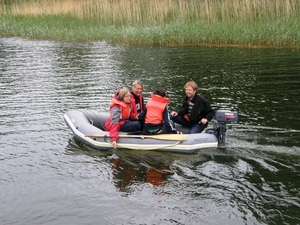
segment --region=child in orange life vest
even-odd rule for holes
[[[110,116],[106,122],[105,125],[105,130],[109,131],[112,142],[112,145],[114,149],[115,149],[117,145],[116,143],[119,137],[118,133],[119,131],[128,132],[134,132],[139,131],[141,130],[141,126],[139,122],[137,121],[131,121],[135,119],[133,114],[131,101],[130,97],[131,95],[129,89],[125,88],[121,88],[123,89],[118,90],[115,94],[110,105]]]
[[[178,133],[175,128],[173,123],[170,119],[169,113],[167,107],[168,104],[170,100],[164,96],[167,96],[163,90],[156,90],[151,94],[151,98],[147,102],[145,110],[141,113],[140,112],[139,118],[145,118],[145,122],[143,130],[143,133],[148,134],[154,134],[171,133],[175,134]]]

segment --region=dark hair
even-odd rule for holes
[[[154,91],[153,94],[158,95],[162,97],[165,97],[166,95],[165,91],[161,90],[162,89],[158,89]]]

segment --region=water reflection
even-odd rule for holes
[[[113,151],[105,151],[103,152],[95,151],[87,146],[82,145],[78,143],[81,147],[79,148],[75,145],[69,145],[67,148],[69,152],[73,151],[73,154],[85,154],[92,157],[94,158],[92,159],[99,158],[99,162],[105,161],[109,164],[112,171],[113,177],[113,182],[118,190],[127,194],[131,194],[134,190],[134,186],[146,183],[156,186],[164,186],[166,183],[169,176],[175,174],[170,167],[172,163],[172,160],[164,158],[162,154],[154,152],[150,153],[142,154],[138,151],[119,150]],[[75,142],[71,141],[70,144],[78,142],[74,140]]]
[[[171,153],[166,153],[151,151],[147,151],[125,150],[127,149],[102,151],[95,150],[90,147],[83,144],[72,138],[69,142],[69,144],[66,149],[69,153],[78,155],[79,154],[83,154],[92,157],[93,160],[101,163],[105,162],[111,170],[113,175],[112,179],[115,186],[119,191],[123,192],[127,195],[133,194],[136,191],[135,188],[144,184],[160,187],[157,193],[162,194],[164,193],[163,187],[169,183],[169,180],[173,175],[186,177],[186,166],[196,167],[208,161],[213,160],[216,149],[204,149],[195,154],[188,155]]]
[[[129,195],[132,191],[132,186],[141,184],[146,183],[156,186],[164,186],[168,175],[173,174],[168,165],[159,165],[157,162],[153,167],[148,165],[143,162],[140,162],[134,159],[123,158],[119,157],[114,157],[111,161],[113,165],[114,173],[114,179],[115,179],[114,183],[119,190],[123,192],[127,192]]]

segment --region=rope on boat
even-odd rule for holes
[[[104,130],[104,125],[99,117],[95,111],[90,111],[98,118],[99,122],[103,128]]]
[[[87,111],[88,110],[83,110],[79,109],[79,111],[83,112],[87,117],[88,121],[93,125],[94,125],[94,122],[92,118],[89,113],[91,112],[92,113],[96,116],[99,122],[103,128],[104,130],[104,125],[99,117],[95,111],[91,110]]]
[[[93,125],[93,121],[88,112],[89,111],[79,109],[79,111],[83,112],[87,117],[87,118],[92,125]]]
[[[146,150],[158,150],[164,148],[173,147],[179,144],[181,141],[176,142],[175,144],[173,144],[162,146],[155,148],[149,148],[149,149],[147,148]],[[125,146],[121,144],[118,144],[117,142],[117,147],[128,149],[135,150],[140,150],[140,147],[132,147],[130,148]],[[109,143],[111,144],[112,142],[105,138],[103,139],[105,140]]]

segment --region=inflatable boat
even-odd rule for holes
[[[188,130],[180,125],[175,124],[177,130],[181,131],[183,134],[169,134],[147,135],[139,134],[131,135],[123,132],[119,132],[119,138],[117,142],[117,149],[130,149],[146,151],[152,150],[181,153],[193,153],[199,149],[208,148],[214,148],[225,143],[226,124],[237,122],[238,118],[238,113],[233,110],[216,110],[215,120],[211,121],[209,126],[201,133],[192,134],[188,134]],[[109,113],[102,112],[98,112],[94,110],[68,110],[64,116],[64,120],[76,138],[81,142],[100,150],[107,150],[112,149],[111,140],[109,136],[109,132],[105,131],[104,125],[109,116]]]

